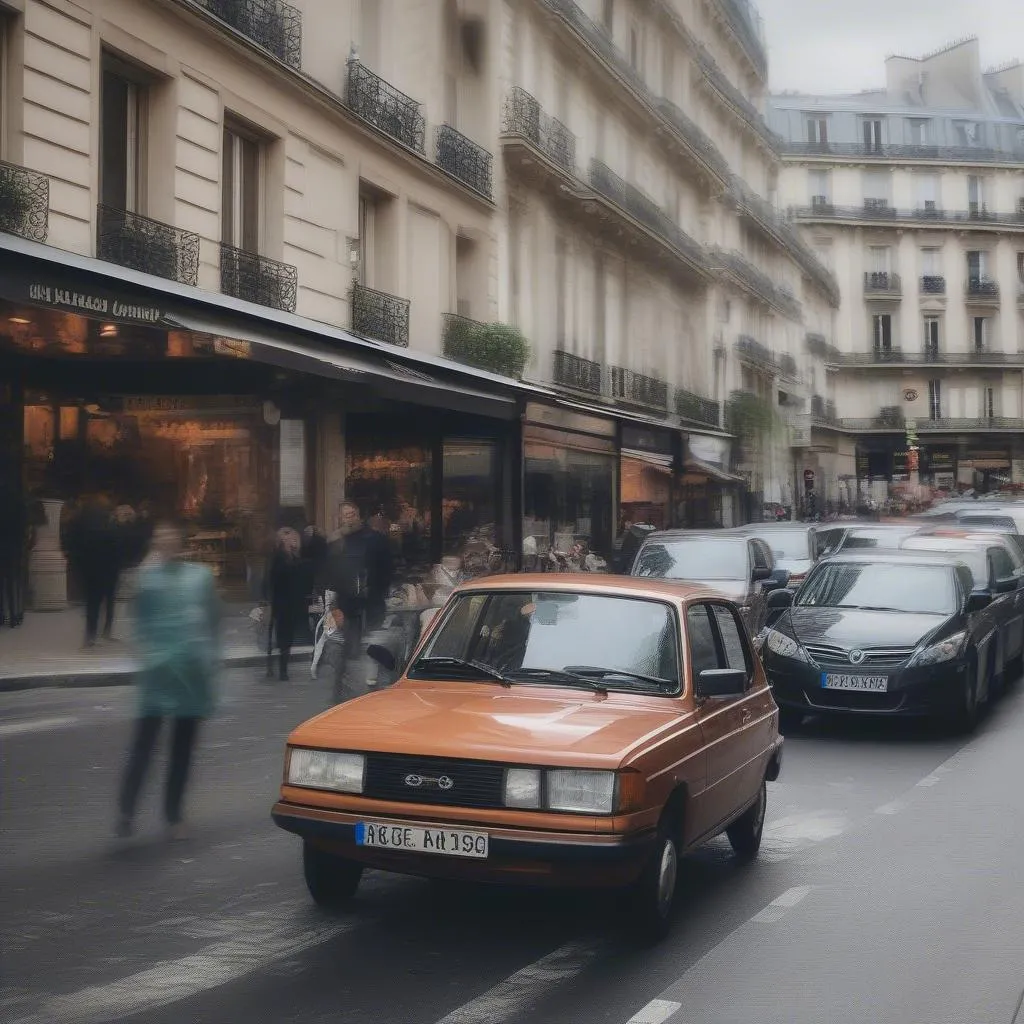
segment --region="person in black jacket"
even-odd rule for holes
[[[288,667],[296,630],[306,609],[308,596],[299,534],[293,529],[286,527],[277,531],[274,548],[265,580],[265,598],[270,605],[271,626],[279,653],[279,680],[288,681]],[[268,676],[271,667],[268,662]]]

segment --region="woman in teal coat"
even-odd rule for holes
[[[137,675],[138,713],[135,734],[120,793],[117,834],[125,838],[132,833],[136,805],[164,718],[173,720],[170,758],[165,789],[164,816],[174,838],[183,838],[182,805],[200,722],[212,714],[215,703],[215,682],[221,659],[219,636],[220,610],[212,575],[206,567],[183,561],[183,532],[177,524],[162,521],[154,531],[150,559],[140,568],[134,605],[134,626],[139,666]]]

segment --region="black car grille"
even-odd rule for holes
[[[888,692],[882,693],[857,691],[815,690],[813,695],[808,694],[808,702],[814,708],[873,712],[896,711],[901,707],[904,701],[904,694],[900,692]]]
[[[504,765],[486,762],[422,757],[413,755],[367,754],[363,795],[372,799],[464,807],[496,808],[503,807]]]
[[[818,665],[831,667],[842,666],[848,670],[852,668],[865,671],[876,668],[894,668],[903,664],[913,653],[915,647],[868,647],[860,648],[864,654],[864,659],[855,665],[850,660],[848,649],[832,645],[808,643],[803,648]]]

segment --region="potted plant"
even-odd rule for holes
[[[517,378],[521,376],[529,357],[529,346],[523,334],[513,326],[499,323],[487,324],[478,324],[465,320],[455,320],[450,326],[445,341],[445,354],[449,357],[463,363],[501,375]]]
[[[13,233],[21,233],[28,218],[31,208],[32,199],[16,170],[12,168],[0,166],[0,228]]]

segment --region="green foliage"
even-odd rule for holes
[[[444,353],[451,359],[501,375],[517,378],[521,376],[529,357],[529,345],[522,333],[513,326],[499,323],[483,324],[461,317],[452,317],[448,320],[444,342]]]
[[[762,398],[752,393],[741,391],[733,391],[727,400],[725,420],[727,429],[745,443],[755,441],[760,437],[772,437],[782,423],[770,400]]]

